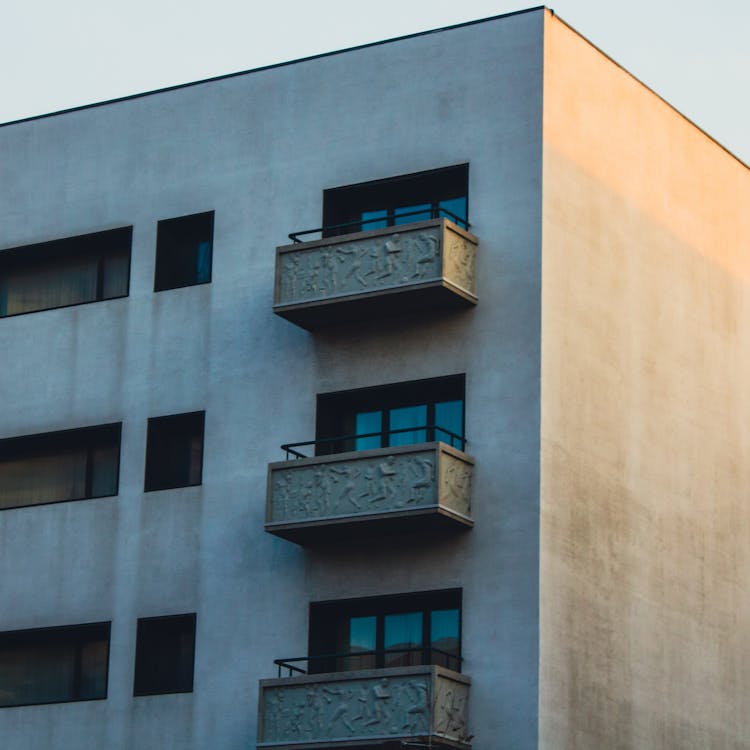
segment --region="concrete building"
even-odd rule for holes
[[[2,750],[426,747],[486,750],[750,748],[750,649],[750,428],[750,299],[750,175],[747,167],[545,8],[538,9],[6,125],[0,128],[0,399],[0,703]]]

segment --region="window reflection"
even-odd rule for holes
[[[440,201],[439,208],[449,212],[452,214],[445,217],[455,221],[461,226],[467,228],[468,209],[466,196],[459,197]],[[441,217],[446,215],[441,212]]]
[[[349,635],[347,643],[341,644],[340,652],[348,652],[353,655],[338,659],[338,671],[345,671],[374,668],[376,665],[375,654],[357,655],[357,652],[370,652],[375,651],[376,647],[377,617],[371,616],[353,617],[349,618]]]
[[[463,436],[463,401],[459,400],[440,402],[435,404],[435,440],[443,441],[457,448],[461,449],[463,446],[461,441],[453,436]]]
[[[468,164],[455,166],[329,189],[324,191],[323,232],[324,237],[364,230],[380,229],[386,227],[442,217],[448,218],[467,229]],[[441,209],[450,211],[453,216],[447,216]]]
[[[384,649],[393,650],[392,654],[385,653],[384,662],[385,667],[417,665],[422,663],[422,654],[419,650],[422,645],[423,612],[410,612],[388,615],[384,619]]]
[[[433,610],[430,614],[430,633],[431,639],[430,646],[439,651],[433,654],[433,662],[454,669],[456,660],[449,656],[459,657],[459,609],[447,609],[445,610]]]
[[[427,404],[418,405],[391,409],[389,414],[391,432],[389,445],[393,446],[408,445],[427,441],[427,433],[425,429],[414,429],[407,432],[397,432],[397,430],[427,426]]]
[[[423,203],[423,204],[400,207],[394,210],[393,225],[399,225],[419,221],[428,220],[434,217],[431,203]]]
[[[388,213],[386,209],[380,209],[372,211],[363,211],[361,215],[361,229],[364,231],[368,230],[384,228],[388,226]]]
[[[357,413],[355,417],[356,435],[367,435],[372,433],[381,433],[382,427],[382,413],[379,411],[367,412]],[[355,450],[377,449],[381,447],[382,438],[380,434],[376,434],[369,437],[359,437],[355,439]]]
[[[405,446],[425,442],[442,441],[460,450],[464,450],[464,377],[459,375],[376,387],[319,396],[316,436],[319,442],[316,447],[317,455],[355,450],[377,449],[392,446]]]
[[[461,606],[459,589],[319,603],[311,605],[310,620],[310,669],[312,673],[430,664],[437,664],[460,672],[460,634]]]

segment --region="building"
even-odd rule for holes
[[[538,9],[16,123],[0,127],[0,352],[0,560],[0,736],[4,750],[405,747],[466,749],[747,748],[750,744],[750,653],[745,645],[750,603],[750,446],[748,257],[750,188],[748,168],[546,9]]]

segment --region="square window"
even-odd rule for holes
[[[157,231],[156,263],[154,291],[161,291],[211,282],[214,211],[203,213],[159,221]]]
[[[148,419],[145,483],[145,492],[182,487],[200,485],[202,481],[202,469],[204,422],[205,412],[196,412]]]
[[[138,619],[135,664],[134,695],[138,696],[188,692],[193,692],[193,684],[196,614],[192,614]]]

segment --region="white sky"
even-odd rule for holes
[[[360,0],[203,0],[66,0],[3,0],[0,15],[0,122],[7,121],[375,41],[530,7],[535,0],[378,0],[369,4]],[[750,161],[750,0],[670,0],[547,0],[557,14],[633,73],[744,161]]]

